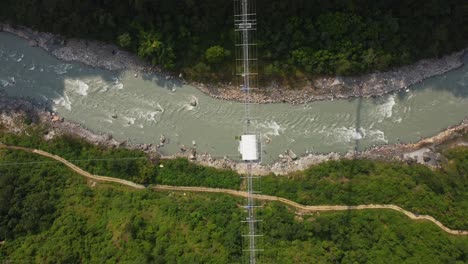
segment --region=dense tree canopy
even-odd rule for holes
[[[134,190],[114,184],[94,183],[76,174],[63,165],[32,153],[0,149],[0,243],[0,262],[17,263],[241,263],[245,256],[242,251],[243,241],[241,235],[245,227],[240,221],[245,218],[241,205],[242,199],[219,194],[204,194]],[[265,236],[258,241],[265,250],[259,257],[265,263],[306,263],[313,260],[319,263],[400,263],[404,262],[445,263],[464,263],[468,261],[468,242],[467,238],[448,235],[432,223],[425,221],[414,221],[399,213],[385,210],[326,213],[295,216],[292,209],[276,203],[263,203],[258,217],[265,220],[260,226],[260,230]],[[419,166],[361,160],[329,162],[298,173],[280,177],[274,176],[262,177],[259,187],[265,192],[275,194],[308,204],[394,203],[414,212],[431,214],[452,228],[466,229],[468,160],[468,149],[456,148],[443,153],[448,160],[442,170],[435,171]],[[242,186],[239,175],[231,171],[222,171],[195,165],[183,159],[169,160],[148,160],[143,152],[120,149],[106,149],[69,136],[62,136],[50,141],[43,140],[44,129],[32,124],[26,126],[24,134],[11,134],[0,127],[0,142],[43,149],[74,161],[81,167],[94,173],[129,179],[135,182],[217,187],[237,189]],[[107,159],[141,157],[142,159],[114,162],[110,160],[85,161],[90,158]]]
[[[306,205],[327,204],[355,205],[360,204],[395,204],[415,213],[432,215],[449,227],[455,229],[468,229],[468,166],[468,148],[456,148],[443,152],[448,161],[441,170],[433,170],[421,165],[410,165],[400,162],[386,162],[366,160],[350,160],[332,161],[314,166],[302,172],[298,172],[285,176],[270,176],[262,177],[257,187],[264,193],[275,195],[293,200]],[[202,186],[218,188],[239,189],[243,186],[240,175],[231,170],[220,170],[194,164],[185,159],[161,160],[148,160],[145,153],[138,151],[131,151],[123,148],[111,149],[87,143],[83,140],[68,136],[58,137],[51,141],[44,141],[40,127],[31,126],[27,129],[28,135],[14,135],[0,130],[0,141],[8,144],[41,149],[63,157],[92,173],[126,179],[143,184],[159,184],[183,186]],[[91,158],[100,160],[86,161]],[[126,158],[116,162],[120,158]]]
[[[134,190],[114,184],[92,183],[77,175],[61,164],[37,163],[24,166],[0,166],[0,242],[0,263],[244,263],[242,235],[245,227],[240,221],[246,216],[238,205],[243,203],[242,199],[219,194],[202,194],[175,192],[157,192],[149,190]],[[277,203],[266,203],[259,212],[263,221],[259,229],[265,236],[258,240],[259,246],[266,249],[258,256],[263,263],[365,263],[466,263],[468,259],[468,238],[448,235],[432,223],[424,221],[414,221],[397,212],[387,211],[363,211],[294,215],[291,209]],[[20,151],[0,150],[2,163],[24,161],[44,162],[48,159]]]
[[[205,58],[208,63],[213,64],[219,64],[228,57],[230,56],[230,52],[229,51],[224,49],[223,47],[216,45],[217,46],[213,46],[207,49],[205,53]]]
[[[430,215],[438,219],[446,225],[456,229],[468,229],[468,148],[459,148],[447,151],[445,155],[450,161],[439,170],[432,170],[422,165],[409,165],[399,162],[392,163],[366,160],[345,160],[328,162],[310,168],[304,171],[291,174],[286,177],[268,176],[261,179],[262,192],[288,198],[303,204],[337,204],[348,205],[371,204],[395,204],[415,213]]]
[[[40,149],[60,156],[68,160],[89,172],[97,175],[108,176],[130,180],[137,183],[144,184],[159,184],[189,186],[202,186],[218,188],[222,188],[239,189],[241,181],[240,176],[231,170],[223,170],[197,165],[190,162],[186,159],[179,158],[160,161],[156,158],[151,159],[142,151],[129,150],[124,148],[109,148],[102,146],[91,144],[82,139],[66,135],[59,136],[48,142],[42,138],[44,131],[42,127],[30,126],[27,130],[28,135],[16,135],[0,130],[0,142],[6,144]]]
[[[299,72],[307,75],[356,74],[410,63],[420,58],[440,56],[449,52],[465,47],[468,42],[467,28],[464,19],[466,4],[464,0],[397,0],[393,1],[379,0],[326,1],[312,0],[257,0],[260,69],[266,77],[297,76]],[[177,1],[167,0],[137,0],[133,1],[117,0],[94,1],[90,0],[74,1],[40,0],[5,0],[0,2],[0,20],[21,24],[70,36],[99,39],[116,43],[135,52],[154,63],[171,70],[183,70],[190,78],[201,79],[207,77],[205,71],[217,72],[210,78],[231,76],[232,67],[206,67],[206,64],[223,62],[226,66],[233,63],[233,59],[222,60],[217,47],[227,50],[233,50],[233,14],[232,5],[223,0],[198,1],[188,0]]]

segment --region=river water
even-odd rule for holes
[[[84,125],[95,132],[112,133],[117,140],[128,139],[133,143],[158,143],[162,133],[171,141],[160,150],[167,155],[177,152],[180,145],[191,146],[195,140],[199,153],[207,152],[216,156],[238,157],[236,136],[242,133],[243,104],[213,99],[203,94],[193,87],[178,84],[159,76],[151,74],[135,77],[133,72],[112,72],[75,63],[67,63],[59,60],[39,48],[29,47],[24,40],[6,33],[0,33],[0,86],[11,96],[27,96],[47,104],[61,116]],[[413,142],[421,138],[434,135],[448,126],[456,124],[468,115],[468,65],[443,75],[429,79],[404,91],[377,98],[325,101],[315,102],[301,105],[279,104],[254,105],[251,112],[255,119],[253,125],[269,143],[264,145],[264,163],[270,163],[288,148],[297,154],[334,152],[344,152],[357,148],[361,150],[375,145],[402,142]],[[192,107],[189,103],[193,95],[198,99],[198,107]]]

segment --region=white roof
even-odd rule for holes
[[[247,161],[254,161],[259,159],[257,136],[255,135],[242,135],[239,147],[239,150],[242,156],[242,160]]]

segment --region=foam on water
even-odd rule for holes
[[[54,99],[53,100],[53,101],[55,105],[59,105],[67,109],[67,110],[71,110],[71,102],[67,94],[65,92],[64,95],[58,98]],[[54,107],[54,111],[56,111],[56,107]]]
[[[327,138],[331,138],[333,142],[349,142],[362,139],[365,135],[363,130],[362,129],[358,129],[358,130],[354,127],[340,127],[335,129],[330,133],[327,132]]]
[[[100,93],[104,93],[108,91],[109,90],[109,86],[108,85],[105,85],[101,86],[101,87],[98,92]]]
[[[125,87],[124,86],[120,79],[116,77],[112,78],[113,80],[113,85],[112,87],[117,90],[121,90]]]
[[[147,121],[156,121],[156,117],[162,113],[158,111],[138,111],[138,119],[143,119]]]
[[[74,67],[70,64],[58,64],[57,66],[53,66],[53,69],[56,74],[61,75],[66,74],[69,70],[73,68]]]
[[[9,81],[0,79],[0,87],[4,87],[11,86],[11,83]]]
[[[389,118],[392,117],[393,112],[393,108],[396,103],[395,99],[396,95],[392,95],[387,98],[386,102],[378,106],[377,105],[377,110],[379,121],[380,122],[382,122],[385,118]]]
[[[385,136],[383,131],[376,129],[368,129],[360,128],[356,129],[355,127],[345,127],[345,126],[332,129],[326,128],[324,125],[319,133],[325,135],[325,141],[332,143],[337,143],[344,142],[348,143],[353,141],[367,139],[372,142],[379,143],[383,142],[387,143]]]
[[[179,107],[177,108],[177,112],[190,111],[194,110],[197,107],[192,106],[190,103],[190,99],[186,100],[188,101],[183,101],[177,104]]]
[[[161,115],[165,111],[163,107],[158,103],[156,109],[152,110],[140,109],[136,110],[136,113],[137,119],[143,119],[146,121],[154,122],[158,120],[156,118]]]
[[[155,112],[148,112],[146,115],[146,120],[149,121],[156,121],[156,116],[161,112],[157,112],[157,111]]]
[[[98,79],[100,80],[96,81],[96,87],[99,87],[98,92],[100,93],[104,93],[113,90],[122,90],[124,87],[124,85],[119,78],[115,77],[113,77],[112,80],[113,81],[109,83],[104,81],[103,79]]]
[[[186,103],[182,105],[183,106],[179,108],[179,111],[186,110],[186,111],[190,111],[194,109],[195,107],[189,104],[190,103]]]
[[[165,110],[158,102],[157,104],[158,109],[159,107],[159,112],[164,113],[165,111]]]
[[[125,117],[123,117],[127,124],[128,125],[124,125],[126,126],[135,124],[135,122],[136,118],[124,116]]]
[[[20,62],[23,60],[24,56],[24,54],[20,54],[22,55],[15,61]]]
[[[113,87],[118,90],[122,90],[124,87],[123,83],[122,83],[118,82],[120,83],[115,83]]]
[[[16,81],[14,77],[9,77],[8,80],[4,80],[0,79],[0,87],[4,87],[13,86],[16,84]]]
[[[83,96],[87,96],[88,94],[89,86],[83,81],[75,79],[65,79],[65,87],[68,88],[74,92],[78,94]]]
[[[187,100],[182,102],[178,104],[180,106],[177,108],[177,112],[187,111],[191,111],[195,109],[197,107],[195,107],[190,104],[190,100],[192,99],[187,98]],[[198,104],[198,98],[197,100],[197,106]]]
[[[388,141],[385,137],[385,135],[383,131],[379,130],[369,130],[368,132],[367,130],[368,137],[374,142],[381,142],[388,143]]]
[[[284,130],[277,122],[273,121],[269,121],[262,123],[258,124],[258,126],[261,130],[264,135],[271,136],[279,136],[281,131],[282,133]]]

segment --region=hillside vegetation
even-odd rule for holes
[[[243,229],[241,221],[245,216],[237,204],[243,204],[243,200],[219,194],[199,194],[170,192],[138,191],[115,185],[89,182],[60,164],[40,163],[26,165],[8,166],[3,164],[24,161],[46,162],[50,160],[28,153],[19,151],[1,150],[0,154],[2,163],[0,167],[0,242],[0,263],[241,263],[243,259],[241,233]],[[287,207],[274,203],[266,203],[259,216],[264,219],[260,229],[265,235],[259,242],[265,249],[259,259],[265,263],[307,263],[312,260],[318,263],[400,263],[404,262],[443,263],[465,263],[468,259],[468,238],[449,236],[430,222],[415,222],[396,212],[386,211],[372,211],[333,213],[324,213],[308,216],[296,217]]]
[[[411,63],[421,58],[436,57],[464,48],[468,42],[468,32],[464,18],[467,4],[465,0],[398,0],[394,1],[378,0],[327,1],[311,0],[256,0],[257,4],[259,31],[258,37],[261,77],[282,80],[332,74],[353,75]],[[115,0],[95,1],[91,0],[73,1],[43,0],[2,0],[0,4],[0,20],[62,34],[68,36],[102,40],[115,43],[168,70],[184,72],[191,79],[212,81],[232,78],[233,50],[233,1],[217,0],[202,1],[184,0],[179,1],[167,0]]]
[[[312,167],[304,171],[291,174],[286,177],[269,176],[262,178],[259,184],[263,193],[287,198],[302,204],[312,205],[331,204],[349,205],[370,204],[393,204],[398,205],[414,213],[431,215],[451,228],[468,229],[468,147],[447,150],[444,154],[448,161],[441,170],[432,170],[422,165],[408,165],[401,162],[392,163],[366,160],[350,160],[332,161]]]
[[[441,170],[433,170],[421,165],[410,165],[400,162],[386,162],[366,160],[340,160],[320,164],[303,171],[284,176],[264,176],[256,183],[256,188],[264,193],[286,198],[305,205],[348,205],[371,204],[394,204],[415,213],[431,215],[452,229],[468,229],[468,147],[448,150],[443,153],[447,161]],[[32,126],[27,129],[29,136],[0,132],[0,142],[7,144],[40,149],[61,156],[91,173],[125,179],[144,184],[158,184],[182,186],[199,186],[232,189],[241,189],[241,176],[232,170],[220,170],[193,164],[186,159],[164,160],[149,160],[143,152],[119,148],[111,149],[87,143],[86,141],[65,135],[49,141],[42,140],[43,128]],[[139,159],[128,159],[136,156]],[[98,159],[92,161],[87,159]]]
[[[185,159],[180,158],[169,160],[160,160],[156,157],[150,159],[143,151],[136,151],[123,148],[109,148],[88,143],[84,140],[68,135],[59,136],[49,141],[43,139],[46,129],[39,126],[32,126],[26,129],[28,136],[24,134],[21,135],[13,134],[0,130],[0,141],[5,144],[30,148],[40,149],[62,157],[70,161],[85,170],[93,174],[104,176],[109,176],[132,181],[141,184],[159,184],[189,186],[202,186],[220,188],[239,189],[241,181],[240,176],[231,170],[219,170],[214,168],[201,166],[192,163]]]

